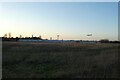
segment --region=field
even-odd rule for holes
[[[5,78],[118,78],[120,77],[118,69],[119,69],[118,65],[119,61],[118,53],[120,49],[120,44],[106,43],[91,43],[93,44],[87,43],[79,43],[75,42],[71,43],[47,43],[23,42],[3,42],[2,45],[2,56],[3,60],[2,65],[3,66],[2,71],[3,80]]]

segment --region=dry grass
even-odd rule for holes
[[[102,44],[98,43],[94,44],[72,43],[37,43],[27,42],[29,43],[21,42],[3,42],[3,78],[117,78],[119,77],[118,70],[118,49],[120,45],[118,44]]]

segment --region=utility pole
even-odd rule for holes
[[[40,34],[39,37],[41,39],[42,39]]]
[[[33,35],[32,33],[32,37],[33,39]]]
[[[22,35],[20,35],[20,38],[22,38]]]
[[[50,37],[50,40],[52,40],[52,37]]]
[[[59,35],[57,35],[57,40],[59,40]]]

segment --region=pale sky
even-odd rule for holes
[[[38,36],[41,35],[43,39],[44,38],[50,39],[48,38],[53,37],[53,39],[56,39],[56,35],[60,34],[60,39],[70,39],[81,40],[88,39],[97,40],[106,38],[110,40],[118,40],[118,3],[116,2],[20,2],[7,2],[5,3],[1,3],[0,6],[0,17],[1,22],[0,25],[2,29],[1,31],[0,29],[0,36],[2,36],[6,33],[12,32],[11,33],[13,37],[16,37],[22,35],[23,37],[27,37],[32,36],[32,33],[34,36]],[[94,35],[90,37],[86,36],[88,34],[92,34]]]

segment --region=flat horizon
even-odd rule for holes
[[[10,31],[12,37],[19,37],[19,35],[22,35],[24,37],[31,37],[32,34],[37,37],[40,35],[41,35],[43,39],[48,39],[51,37],[56,40],[56,36],[59,35],[60,35],[60,39],[69,40],[94,40],[107,39],[115,41],[113,40],[118,40],[118,3],[116,2],[49,2],[20,2],[22,3],[16,2],[9,2],[7,3],[0,3],[0,12],[2,19],[1,17],[2,24],[1,22],[0,26],[2,26],[2,31],[0,32],[0,36],[3,37],[7,32],[7,35]],[[92,34],[92,36],[87,36],[88,34]]]

